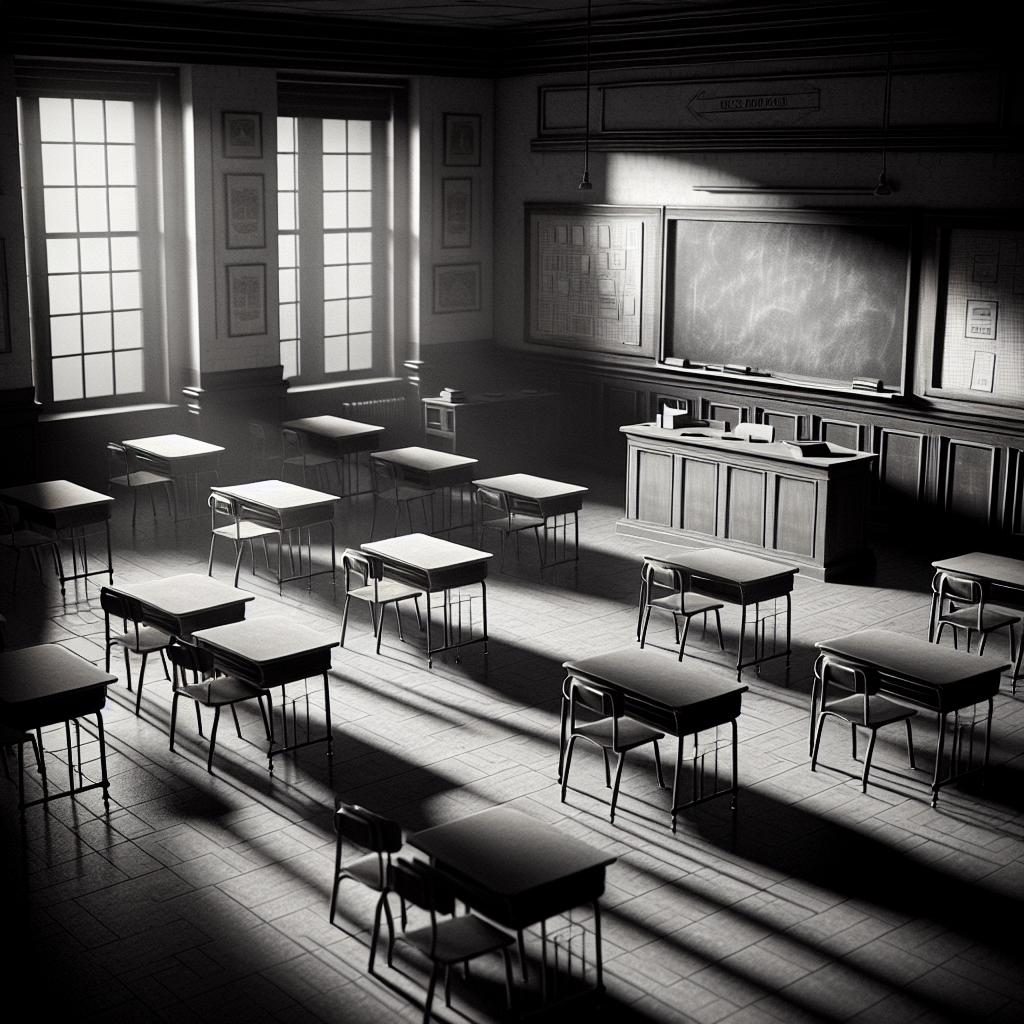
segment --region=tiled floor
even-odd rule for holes
[[[843,729],[828,730],[818,773],[808,770],[806,710],[814,641],[856,627],[875,625],[923,637],[927,612],[928,556],[879,550],[877,580],[870,585],[822,584],[798,577],[794,601],[794,656],[788,672],[781,661],[750,674],[740,722],[740,801],[735,814],[720,800],[683,815],[676,836],[668,829],[667,794],[658,790],[649,749],[627,762],[616,822],[610,826],[599,756],[580,747],[564,806],[555,780],[561,661],[634,643],[639,557],[660,547],[614,535],[622,485],[566,470],[561,475],[595,487],[582,513],[582,567],[539,583],[529,545],[489,580],[490,655],[471,648],[459,664],[439,658],[427,672],[411,625],[401,645],[389,617],[382,656],[375,656],[364,608],[355,610],[345,651],[335,651],[331,683],[336,759],[332,786],[321,746],[278,759],[275,777],[268,777],[256,707],[241,707],[243,740],[224,721],[212,776],[189,708],[180,716],[178,750],[168,752],[169,686],[151,664],[140,719],[123,682],[112,688],[105,713],[112,775],[110,816],[96,793],[30,810],[19,828],[14,785],[0,783],[6,897],[5,934],[22,955],[5,954],[7,985],[48,1016],[69,1011],[75,1020],[369,1021],[418,1019],[423,976],[411,958],[370,978],[365,971],[373,897],[346,885],[336,926],[327,923],[333,859],[333,799],[361,802],[415,829],[503,802],[615,853],[603,905],[608,1020],[732,1022],[1024,1020],[1024,983],[1018,951],[1024,884],[1023,695],[997,697],[992,768],[985,790],[948,790],[933,810],[925,789],[934,725],[917,718],[918,771],[910,777],[900,727],[880,735],[872,784],[862,795]],[[53,581],[23,567],[17,599],[1,598],[10,645],[55,641],[101,664],[103,623],[94,586],[61,598]],[[206,569],[207,522],[146,521],[132,537],[125,507],[114,520],[118,580]],[[283,612],[326,634],[338,630],[341,605],[322,576],[311,592],[242,576],[257,594],[247,617]],[[451,1009],[438,1006],[440,1019],[484,1021],[501,1016],[485,965],[470,991],[457,979]],[[366,539],[369,507],[366,498],[344,502],[337,518],[341,545]],[[728,663],[697,630],[689,645],[713,676],[731,678]],[[738,610],[726,606],[726,646],[734,649]],[[62,730],[49,736],[51,771],[58,771]],[[654,621],[650,639],[668,645],[671,624]],[[590,923],[581,913],[572,934]]]

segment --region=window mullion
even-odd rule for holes
[[[324,371],[323,280],[322,125],[318,118],[299,118],[298,123],[298,204],[300,283],[301,294],[300,313],[300,335],[301,379],[305,381],[322,381]]]

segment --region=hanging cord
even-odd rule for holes
[[[590,117],[591,63],[591,18],[592,0],[588,0],[587,7],[586,52],[586,77],[585,100],[586,112],[585,123],[584,158],[584,169],[582,177],[578,186],[578,190],[590,190],[593,186],[590,178],[589,165]]]

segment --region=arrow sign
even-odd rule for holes
[[[714,114],[745,113],[762,113],[802,109],[820,109],[820,89],[810,89],[799,92],[776,92],[749,94],[710,96],[702,89],[687,104],[688,109],[696,118]]]

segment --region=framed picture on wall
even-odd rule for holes
[[[227,265],[228,336],[235,337],[265,334],[267,329],[266,300],[266,264]]]
[[[468,178],[442,178],[442,233],[441,244],[442,248],[467,248],[472,246],[472,179]]]
[[[257,112],[234,112],[224,111],[223,116],[223,155],[227,158],[253,158],[257,159],[262,157],[262,129],[261,114]]]
[[[225,197],[227,224],[226,245],[227,249],[254,248],[265,248],[264,174],[226,174],[225,179]]]
[[[475,311],[480,309],[480,263],[434,265],[433,310],[435,314]]]
[[[444,165],[449,166],[481,166],[481,117],[477,114],[444,113]]]

